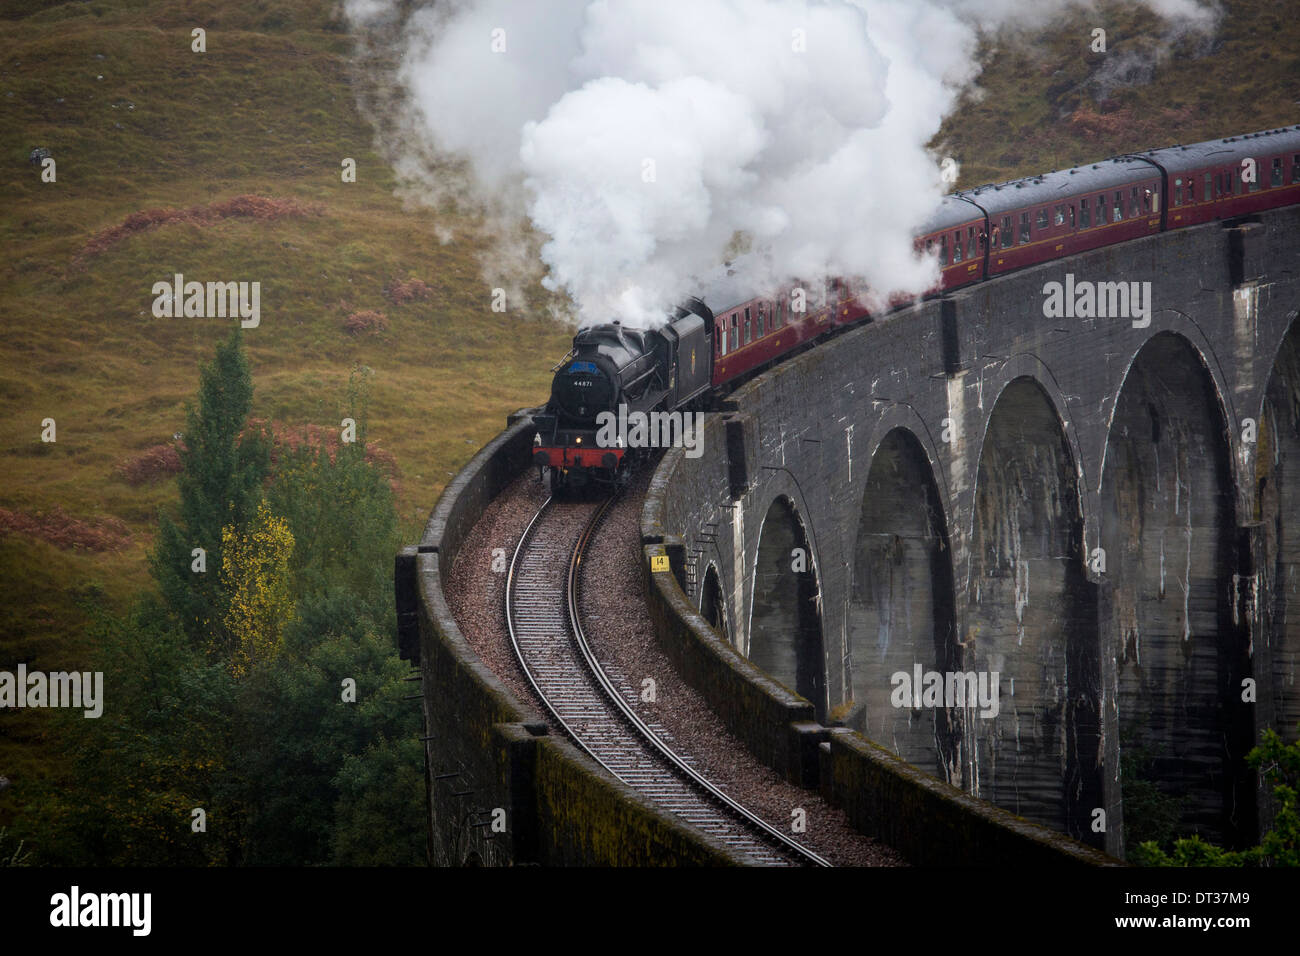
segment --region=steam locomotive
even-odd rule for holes
[[[692,299],[676,309],[670,322],[657,330],[624,328],[618,320],[578,331],[571,352],[556,366],[550,400],[543,414],[535,417],[534,465],[550,469],[552,491],[558,493],[569,485],[579,486],[594,482],[611,482],[628,472],[629,466],[648,453],[645,447],[626,447],[622,439],[601,442],[601,414],[629,416],[664,411],[688,411],[704,405],[712,386],[711,345],[714,315],[700,299]]]
[[[1002,274],[1144,236],[1217,220],[1239,221],[1261,211],[1300,203],[1300,126],[1296,125],[1217,140],[1128,154],[1091,164],[946,195],[914,240],[915,252],[938,259],[941,280],[926,296],[937,295]],[[550,470],[552,489],[619,481],[647,450],[600,439],[602,414],[668,412],[701,409],[741,380],[840,329],[873,318],[847,283],[832,278],[809,289],[797,281],[764,297],[723,282],[676,308],[669,323],[655,331],[626,328],[616,321],[579,330],[569,355],[556,366],[549,404],[535,419],[534,464]]]

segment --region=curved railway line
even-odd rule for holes
[[[688,759],[674,751],[661,732],[640,718],[599,664],[583,633],[579,601],[583,554],[615,497],[599,502],[570,502],[549,498],[533,517],[519,541],[510,564],[506,586],[506,620],[514,653],[530,685],[556,721],[578,746],[613,775],[664,808],[723,843],[754,865],[775,866],[801,865],[828,866],[832,864],[750,812],[697,772]]]

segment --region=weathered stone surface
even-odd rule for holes
[[[1239,761],[1264,726],[1295,737],[1300,629],[1296,568],[1300,553],[1300,364],[1295,334],[1282,346],[1300,305],[1300,209],[1264,213],[1256,223],[1177,230],[1004,277],[856,328],[760,376],[732,395],[731,411],[708,416],[702,458],[666,455],[643,521],[644,534],[679,537],[691,567],[684,580],[710,583],[707,613],[726,622],[727,640],[791,689],[826,695],[811,701],[821,718],[863,730],[929,772],[1021,815],[1122,853],[1121,737],[1129,755],[1156,754],[1142,773],[1183,803],[1183,821],[1216,840],[1251,841],[1257,833],[1255,782]],[[890,675],[915,663],[928,669],[1000,672],[999,713],[982,718],[971,708],[892,708]],[[1046,318],[1044,285],[1072,282],[1150,282],[1153,305],[1149,325],[1126,318]],[[811,551],[808,582],[775,570],[764,522],[787,511]],[[820,627],[802,644],[797,623],[811,596]],[[824,683],[800,677],[810,646],[824,659]],[[763,621],[796,622],[778,647]],[[787,520],[770,539],[797,548]],[[743,724],[748,707],[731,713],[742,739],[756,736]],[[1246,677],[1258,683],[1257,702],[1240,700]],[[706,589],[697,585],[686,599],[700,609]],[[1106,832],[1093,832],[1097,809],[1106,810]]]

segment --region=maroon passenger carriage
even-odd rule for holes
[[[1003,183],[985,185],[945,196],[933,215],[920,227],[914,249],[938,259],[942,281],[928,294],[937,294],[1022,268],[1171,229],[1242,216],[1300,202],[1300,125],[1190,145],[1167,147]],[[713,314],[713,384],[718,387],[772,362],[835,327],[856,323],[870,314],[845,285],[835,280],[805,292],[806,312],[792,312],[795,285],[771,297],[747,298],[737,287],[714,289],[704,297]]]
[[[956,193],[944,201],[950,219],[924,228],[917,247],[938,254],[945,290],[1032,265],[1167,230],[1246,215],[1300,202],[1300,125],[1226,139],[1130,154],[1083,166]],[[975,215],[962,222],[958,203],[966,203]]]

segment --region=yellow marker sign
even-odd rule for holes
[[[669,558],[665,555],[652,555],[650,559],[651,569],[652,572],[666,572],[670,570]]]

